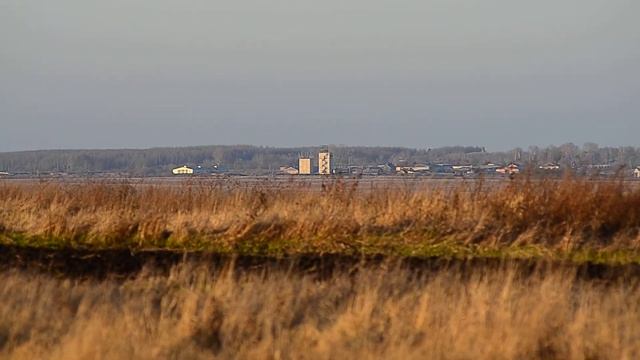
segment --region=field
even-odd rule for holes
[[[229,358],[288,359],[380,358],[491,359],[634,359],[640,355],[640,188],[633,182],[577,179],[545,180],[522,178],[511,181],[415,181],[367,182],[352,180],[280,181],[188,180],[169,182],[140,181],[0,182],[0,357],[15,359]]]
[[[640,188],[634,183],[566,179],[561,181],[521,179],[510,182],[458,181],[365,184],[355,181],[329,180],[321,183],[303,182],[242,182],[195,180],[178,183],[86,182],[68,184],[58,182],[0,183],[0,242],[10,245],[64,248],[126,248],[138,251],[147,249],[204,250],[224,253],[280,256],[284,255],[333,253],[356,255],[475,257],[535,257],[604,262],[637,262],[640,258]]]
[[[6,271],[0,274],[0,358],[76,359],[99,358],[120,359],[199,358],[314,359],[364,358],[435,359],[633,359],[640,357],[640,292],[636,276],[621,276],[607,280],[586,278],[574,267],[521,266],[511,263],[493,266],[451,266],[420,273],[392,263],[369,267],[357,267],[326,276],[284,269],[234,271],[232,267],[213,269],[196,262],[175,266],[167,273],[157,273],[149,269],[125,279],[68,278],[24,271]]]

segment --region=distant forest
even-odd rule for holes
[[[105,172],[126,174],[132,176],[169,174],[172,168],[183,165],[210,167],[220,165],[228,170],[249,173],[265,173],[277,171],[280,166],[297,166],[297,160],[300,155],[309,155],[316,160],[320,147],[279,148],[238,145],[236,146],[207,146],[167,148],[105,150],[49,150],[0,153],[0,171],[15,173],[86,173]],[[424,164],[442,163],[476,165],[489,163],[504,164],[511,162],[544,164],[554,163],[567,167],[576,167],[599,164],[608,164],[631,167],[640,166],[640,147],[600,147],[596,144],[590,143],[579,146],[570,143],[558,146],[519,148],[504,152],[486,152],[483,147],[469,146],[454,146],[429,149],[415,149],[399,147],[369,147],[329,146],[336,166],[347,165],[377,165],[389,163]]]

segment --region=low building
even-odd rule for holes
[[[553,163],[547,163],[539,166],[539,169],[549,171],[559,170],[560,168],[561,167],[557,164]]]
[[[333,168],[334,174],[339,175],[350,175],[352,170],[351,167],[341,166],[340,166]]]
[[[635,169],[633,173],[634,173],[634,177],[636,178],[640,178],[640,167],[639,167]]]
[[[416,164],[412,166],[412,170],[417,173],[430,171],[430,166],[425,164]]]
[[[433,173],[442,174],[453,174],[454,170],[453,165],[449,164],[444,164],[440,163],[442,164],[435,164],[430,166],[430,168]]]
[[[369,167],[365,167],[362,171],[362,175],[371,175],[376,176],[381,175],[383,174],[383,170],[381,167],[375,166],[367,166]]]
[[[297,170],[296,168],[289,166],[281,166],[279,170],[280,170],[281,173],[289,175],[295,175],[299,174],[298,168]]]
[[[510,175],[519,173],[520,171],[520,169],[518,165],[513,163],[510,164],[504,167],[496,169],[496,172],[502,174]]]
[[[457,172],[461,172],[468,171],[472,169],[472,165],[452,165],[453,170]]]
[[[348,172],[349,174],[354,175],[362,175],[364,168],[363,166],[356,166],[350,165],[352,166],[347,166]],[[334,174],[336,170],[337,169],[334,169]]]
[[[413,173],[412,169],[410,166],[406,166],[398,165],[395,167],[396,173],[401,174]]]
[[[481,165],[473,166],[471,170],[473,174],[494,175],[495,175],[497,169],[501,166],[491,163]]]
[[[395,167],[396,171],[396,173],[403,174],[413,174],[420,173],[424,174],[429,173],[431,169],[429,165],[423,164],[416,164],[411,166],[403,165],[399,165]]]
[[[385,163],[387,164],[378,165],[378,167],[382,170],[383,174],[393,174],[396,168],[392,163]]]
[[[194,174],[194,169],[186,166],[181,166],[183,167],[174,168],[171,172],[175,175],[189,175]]]

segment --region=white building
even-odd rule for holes
[[[292,175],[296,175],[299,173],[298,169],[295,168],[290,166],[281,166],[280,168],[280,172],[285,174]]]
[[[513,164],[513,163],[501,168],[496,169],[496,172],[503,174],[511,175],[512,174],[516,174],[520,172],[519,166],[517,164]]]
[[[319,153],[319,162],[318,173],[322,175],[329,175],[332,173],[331,162],[331,154],[328,150],[324,150]]]
[[[418,173],[419,172],[426,172],[430,171],[430,166],[425,164],[416,164],[411,167],[413,171],[414,172]]]
[[[425,164],[415,164],[417,165],[407,166],[397,166],[395,167],[396,173],[403,174],[428,173],[431,169],[430,166]]]
[[[547,163],[539,166],[539,169],[544,170],[551,170],[551,171],[560,169],[560,167],[558,164],[552,163]]]
[[[174,168],[171,172],[175,175],[179,175],[192,174],[194,173],[194,169],[186,166],[181,166],[183,167]]]

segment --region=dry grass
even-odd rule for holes
[[[634,278],[604,283],[579,279],[575,267],[549,267],[526,275],[508,262],[500,268],[480,267],[470,270],[440,270],[420,276],[391,264],[339,273],[326,279],[289,271],[271,270],[235,273],[186,264],[175,266],[167,277],[149,270],[127,280],[81,280],[10,270],[0,273],[0,358],[20,359],[233,358],[310,359],[373,358],[522,359],[548,358],[571,359],[632,359],[640,357],[640,283]],[[629,252],[636,255],[640,239],[640,189],[621,182],[593,182],[569,179],[560,182],[520,180],[495,186],[477,182],[441,187],[425,184],[360,190],[357,183],[334,182],[318,187],[308,184],[232,186],[218,182],[185,182],[177,186],[122,183],[0,183],[0,241],[11,245],[199,249],[245,253],[378,253],[398,255],[487,256],[494,254],[548,256],[585,252],[593,257],[603,253]]]
[[[522,249],[537,254],[555,253],[636,251],[640,243],[640,189],[621,182],[596,182],[574,179],[559,181],[532,181],[521,179],[499,186],[485,184],[481,181],[465,182],[449,188],[430,185],[381,187],[359,191],[357,183],[331,182],[316,188],[309,184],[293,184],[278,188],[259,185],[234,187],[220,182],[187,182],[172,186],[159,184],[136,185],[129,183],[112,184],[100,183],[65,184],[54,182],[20,184],[0,183],[0,237],[6,243],[57,246],[199,249],[251,253],[289,253],[314,252],[383,253],[401,255],[429,255],[505,251],[516,253]]]
[[[293,275],[281,271],[235,274],[225,271],[214,273],[204,268],[184,265],[174,268],[168,277],[147,273],[126,281],[81,281],[15,272],[0,273],[0,357],[11,359],[153,359],[164,358],[187,359],[209,358],[304,359],[365,359],[370,358],[419,359],[637,359],[640,355],[640,292],[637,281],[603,284],[579,280],[572,269],[540,271],[526,277],[507,265],[499,269],[480,269],[470,274],[449,270],[417,277],[405,270],[377,268],[362,269],[354,275],[342,274],[321,281],[309,275]]]

